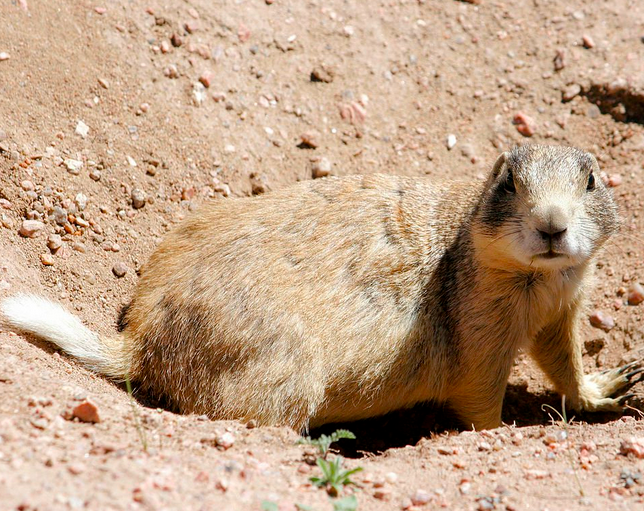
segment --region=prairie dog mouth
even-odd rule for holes
[[[547,252],[541,253],[536,255],[535,257],[538,258],[549,259],[553,259],[561,257],[565,257],[565,254],[561,253],[555,252],[551,249]]]

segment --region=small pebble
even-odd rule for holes
[[[29,180],[23,180],[21,183],[21,188],[25,191],[33,191],[35,187],[33,183]]]
[[[211,86],[215,79],[215,74],[211,71],[206,71],[202,73],[202,74],[199,78],[199,82],[204,85],[204,87],[208,88]]]
[[[73,475],[78,475],[82,473],[85,469],[83,465],[78,463],[74,463],[68,466],[68,471]]]
[[[137,188],[133,188],[131,192],[132,205],[134,209],[140,209],[144,207],[146,203],[147,197],[146,192],[141,189]]]
[[[316,149],[315,148],[319,147],[319,133],[315,131],[312,130],[305,132],[300,135],[300,146],[308,148]]]
[[[101,174],[100,170],[96,169],[92,169],[91,171],[90,169],[89,176],[90,178],[95,181],[99,181],[101,178]]]
[[[331,174],[332,166],[331,162],[327,158],[323,157],[311,162],[311,166],[312,176],[315,179],[328,176]]]
[[[581,93],[581,86],[575,83],[570,85],[564,90],[562,94],[562,98],[564,102],[569,102]]]
[[[79,120],[77,124],[74,132],[83,138],[86,138],[89,132],[89,127],[81,120]]]
[[[593,327],[601,329],[607,332],[611,330],[615,326],[615,322],[613,318],[609,315],[601,311],[597,310],[590,314],[589,319],[590,322]]]
[[[640,283],[636,283],[629,287],[627,293],[627,297],[629,305],[638,305],[644,302],[644,287]]]
[[[526,137],[530,137],[533,136],[536,130],[535,123],[532,117],[529,116],[523,112],[519,112],[514,115],[513,119],[513,123],[516,127],[517,131],[522,135]]]
[[[86,207],[87,206],[88,198],[85,194],[81,193],[78,193],[75,198],[75,202],[77,206],[79,211],[83,211]]]
[[[72,417],[76,417],[83,422],[96,423],[100,422],[100,418],[97,406],[91,400],[87,400],[87,399],[82,402],[73,408],[71,413]]]
[[[115,263],[112,269],[113,274],[118,278],[123,278],[121,277],[125,276],[128,271],[128,267],[125,263],[121,262],[116,262],[118,263]]]
[[[78,160],[72,159],[66,159],[65,161],[64,159],[64,164],[68,171],[70,173],[74,175],[78,175],[80,170],[83,166],[83,162]]]
[[[98,78],[98,82],[101,87],[107,90],[108,88],[109,90],[109,83],[106,79],[102,78]]]
[[[174,65],[170,65],[164,69],[164,75],[168,77],[168,78],[175,79],[179,77],[179,73],[177,67]]]
[[[636,458],[644,458],[644,438],[639,437],[633,437],[622,441],[620,447],[620,453],[624,455],[634,454]]]
[[[553,62],[555,71],[559,71],[563,69],[566,65],[566,61],[565,54],[564,50],[558,50],[553,60]]]
[[[48,248],[54,252],[61,248],[63,242],[61,236],[57,234],[52,234],[48,237],[47,244]]]
[[[594,41],[591,36],[586,34],[587,35],[583,35],[582,39],[582,43],[585,49],[591,49],[595,47],[595,45]]]
[[[607,183],[606,183],[608,187],[616,187],[621,185],[622,183],[622,178],[620,174],[613,174],[608,177]]]
[[[52,216],[54,220],[57,224],[62,226],[66,224],[68,220],[68,214],[66,210],[58,206],[57,206],[53,208],[52,212]]]
[[[72,249],[78,252],[82,253],[86,253],[86,248],[84,244],[80,242],[74,242],[72,245]]]
[[[10,57],[10,55],[8,53],[4,52],[0,52],[0,62],[8,60]]]
[[[40,255],[40,259],[42,264],[46,266],[51,266],[54,264],[54,260],[52,255],[48,253],[46,253]]]
[[[215,435],[215,442],[217,446],[222,448],[222,449],[226,450],[233,446],[235,441],[235,438],[233,434],[229,432],[223,432]]]
[[[331,83],[334,78],[334,72],[324,65],[320,65],[312,69],[310,76],[310,80],[314,82],[318,82]]]
[[[430,493],[424,490],[419,489],[411,496],[411,500],[412,504],[418,506],[422,506],[430,502],[432,497]]]
[[[457,141],[457,139],[455,135],[453,134],[449,134],[446,141],[446,145],[448,149],[449,150],[450,150],[456,145]]]
[[[196,21],[189,21],[184,24],[184,29],[190,34],[192,34],[196,32],[200,29],[200,24]]]
[[[392,493],[391,489],[385,488],[379,488],[375,490],[373,495],[376,499],[385,501],[389,501],[391,498]]]
[[[385,480],[390,484],[396,484],[399,478],[397,473],[393,472],[389,472],[385,474]]]
[[[268,192],[270,188],[267,177],[263,174],[251,173],[249,177],[250,177],[251,187],[253,195],[259,195]]]
[[[19,232],[23,237],[34,238],[40,235],[44,227],[44,223],[36,220],[24,220],[21,226]]]

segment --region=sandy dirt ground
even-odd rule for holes
[[[597,282],[583,330],[586,369],[595,370],[639,359],[644,349],[644,305],[629,305],[629,291],[644,281],[644,4],[639,0],[538,0],[461,2],[453,0],[150,0],[143,3],[125,0],[6,0],[0,4],[0,298],[21,291],[37,292],[63,303],[95,331],[113,333],[119,308],[129,300],[138,272],[165,232],[205,201],[263,193],[324,174],[343,175],[379,172],[447,179],[482,179],[500,151],[525,142],[573,145],[595,152],[619,205],[624,227],[598,257]],[[363,467],[336,500],[308,480],[321,472],[294,431],[176,415],[131,399],[125,390],[93,374],[41,342],[0,330],[0,510],[72,509],[331,510],[353,494],[360,510],[479,509],[644,509],[644,421],[644,383],[634,387],[633,409],[625,415],[578,416],[567,426],[541,405],[561,406],[538,370],[522,355],[511,377],[503,416],[506,427],[479,433],[459,430],[447,409],[431,405],[345,426],[358,436],[337,445],[350,468]],[[82,422],[93,410],[95,404],[101,422]]]

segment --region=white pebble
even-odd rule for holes
[[[71,174],[76,175],[78,174],[83,165],[83,162],[78,160],[72,159],[66,159],[65,161],[64,159],[64,164],[67,169]]]
[[[78,193],[75,198],[75,202],[77,206],[79,211],[83,211],[85,209],[87,205],[88,197],[82,193]]]
[[[81,120],[79,120],[76,126],[75,132],[83,138],[86,138],[89,132],[89,127]]]
[[[449,134],[447,138],[447,142],[446,143],[448,150],[450,150],[456,145],[457,141],[457,139],[455,135],[453,134]]]

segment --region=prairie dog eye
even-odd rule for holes
[[[595,178],[593,173],[591,172],[589,175],[587,186],[587,191],[590,191],[595,189]]]
[[[513,174],[511,170],[508,170],[508,172],[505,181],[503,185],[504,190],[508,193],[515,193],[516,191],[516,187],[515,187]]]

